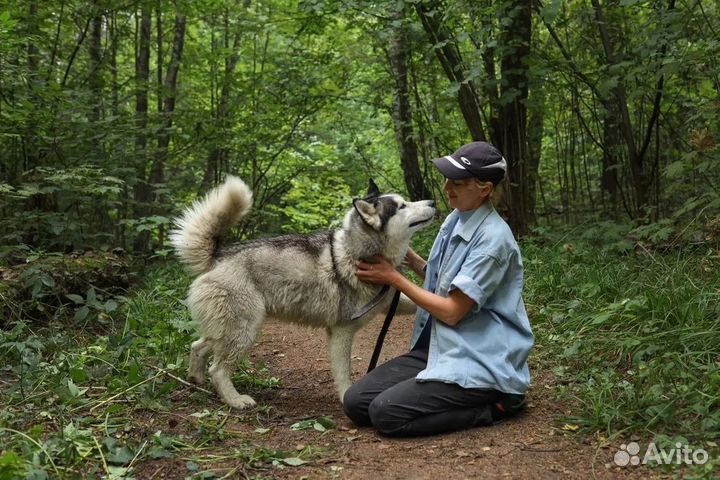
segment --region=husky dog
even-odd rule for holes
[[[256,404],[250,396],[238,393],[231,380],[237,364],[255,340],[267,316],[290,322],[326,329],[333,377],[340,400],[351,384],[351,348],[354,335],[370,318],[388,308],[393,290],[358,320],[352,320],[353,314],[367,308],[381,288],[357,280],[355,262],[380,253],[399,267],[408,249],[411,235],[431,222],[435,214],[434,201],[409,202],[395,194],[382,195],[371,179],[367,198],[354,200],[340,229],[303,235],[296,234],[256,240],[220,247],[219,238],[246,215],[252,204],[252,192],[240,178],[229,176],[224,183],[188,208],[178,220],[170,238],[180,259],[197,276],[190,288],[187,301],[192,317],[198,322],[201,338],[190,345],[189,380],[199,384],[205,381],[206,357],[211,353],[213,357],[209,372],[213,385],[224,402],[238,410],[250,407]],[[405,298],[402,310],[412,312],[415,306]]]

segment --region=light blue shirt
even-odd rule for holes
[[[428,259],[424,288],[446,298],[452,289],[459,289],[475,302],[475,306],[457,325],[451,326],[432,320],[427,367],[416,376],[418,381],[439,381],[457,384],[465,388],[486,388],[514,394],[524,394],[530,385],[530,376],[527,361],[534,339],[522,297],[524,281],[522,260],[519,248],[509,227],[490,204],[488,201],[475,211],[459,213],[456,209],[445,220],[438,233]],[[418,308],[411,345],[415,345],[424,327],[431,319],[428,312]],[[460,228],[455,228],[460,215],[469,215]]]

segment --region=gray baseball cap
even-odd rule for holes
[[[496,185],[504,178],[507,170],[507,164],[506,160],[496,147],[486,142],[478,141],[464,145],[451,155],[446,156],[432,160],[436,167],[446,178],[456,180],[470,178],[476,178],[482,181],[488,181]]]

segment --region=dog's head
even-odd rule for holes
[[[354,199],[353,204],[355,213],[365,226],[392,239],[404,239],[431,223],[435,215],[436,211],[433,201],[427,200],[413,202],[405,200],[402,196],[395,194],[381,194],[376,184],[370,179],[368,192],[366,197],[362,199]]]

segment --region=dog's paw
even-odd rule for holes
[[[238,395],[231,400],[233,401],[227,401],[228,405],[235,409],[242,410],[256,406],[256,401],[251,397],[247,395]]]
[[[349,389],[352,384],[348,383],[346,386],[342,386],[337,389],[338,394],[339,398],[341,404],[343,404],[346,391]]]

